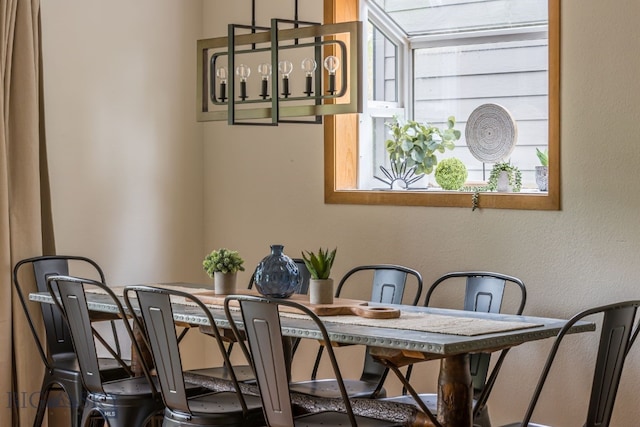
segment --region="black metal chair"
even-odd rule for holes
[[[515,277],[493,272],[479,271],[467,271],[447,273],[435,281],[428,290],[424,302],[424,306],[430,306],[431,299],[435,291],[446,284],[453,285],[456,278],[465,279],[464,310],[491,313],[497,313],[501,311],[505,290],[508,284],[516,287],[520,297],[515,314],[522,315],[526,302],[526,289],[524,283],[519,279]],[[470,365],[474,395],[474,407],[473,412],[474,424],[483,427],[491,427],[487,405],[486,404],[508,350],[501,351],[490,374],[489,370],[491,358],[491,353],[474,354],[470,356]],[[409,385],[412,369],[410,365],[402,381],[405,385],[402,396],[386,399],[400,403],[408,403],[416,405],[425,412],[430,411],[435,412],[437,408],[437,393],[425,393],[419,394]],[[406,395],[407,390],[410,394]]]
[[[417,305],[422,290],[423,282],[420,272],[403,266],[386,264],[357,266],[345,274],[339,283],[335,293],[335,297],[340,297],[344,287],[349,283],[362,283],[356,279],[366,276],[367,272],[373,274],[372,282],[371,302],[390,304],[402,304],[407,284],[407,277],[412,276],[415,280],[415,287],[411,305]],[[381,398],[386,396],[386,391],[383,386],[388,373],[388,368],[374,360],[367,346],[365,353],[361,375],[359,379],[345,379],[344,381],[349,397],[354,398]],[[291,391],[315,396],[329,398],[339,397],[340,393],[336,379],[317,379],[317,373],[325,346],[320,345],[311,375],[311,380],[291,383]]]
[[[229,371],[227,364],[219,367],[213,367],[190,370],[190,372],[197,374],[226,380],[230,380]],[[299,289],[296,293],[301,294],[307,294],[309,286],[310,274],[303,260],[295,258],[293,260],[298,267],[301,275],[301,285]],[[255,378],[252,368],[247,365],[236,365],[232,367],[239,382],[254,382]],[[222,330],[221,339],[227,344],[227,355],[231,357],[235,341],[235,337],[226,330]],[[286,340],[288,352],[292,358],[301,342],[300,338],[293,338]],[[248,285],[248,289],[252,289],[255,282],[255,271],[251,277]],[[211,328],[207,327],[203,331],[209,334]]]
[[[216,325],[210,312],[198,298],[185,292],[144,286],[132,286],[125,289],[125,302],[130,312],[133,312],[131,293],[135,293],[136,298],[144,325],[139,323],[140,330],[145,330],[159,380],[165,406],[163,427],[211,426],[242,426],[263,425],[264,421],[260,399],[256,396],[243,395],[233,369],[228,372],[234,391],[215,392],[189,397],[186,392],[182,366],[170,297],[175,296],[180,297],[194,304],[208,318],[210,325]],[[226,366],[232,366],[217,328],[212,329],[217,345]],[[141,321],[135,316],[136,323]]]
[[[309,271],[303,259],[299,258],[291,258],[296,264],[299,270],[301,277],[301,284],[299,290],[295,293],[299,294],[304,295],[308,294],[310,280],[311,276]],[[296,352],[301,340],[298,337],[291,339],[291,348],[290,352],[292,357]],[[248,289],[252,289],[255,282],[255,272],[251,277],[248,287]]]
[[[101,282],[68,276],[50,276],[47,281],[47,287],[55,302],[66,320],[77,357],[84,386],[88,392],[86,397],[80,426],[84,427],[97,417],[104,419],[110,427],[141,427],[161,413],[164,407],[161,396],[145,363],[139,363],[144,375],[109,381],[104,381],[99,373],[99,367],[96,347],[93,337],[84,287],[95,287],[112,299],[123,319],[122,323],[132,343],[132,350],[141,362],[143,360],[142,351],[135,338],[131,327],[126,319],[126,312],[121,303],[111,289]]]
[[[582,311],[571,318],[558,334],[549,354],[522,422],[510,424],[504,427],[548,427],[543,425],[530,422],[537,403],[561,343],[573,325],[588,316],[602,314],[602,321],[601,330],[589,403],[584,427],[609,427],[625,360],[638,334],[640,322],[636,321],[637,310],[640,305],[640,300],[634,300],[596,307]]]
[[[328,333],[321,320],[307,308],[290,300],[283,299],[277,300],[250,296],[230,295],[225,300],[225,312],[233,331],[240,338],[240,331],[236,325],[229,305],[235,301],[240,305],[241,315],[248,346],[241,339],[237,342],[255,370],[257,381],[267,426],[318,426],[322,425],[333,426],[347,425],[364,427],[369,426],[395,426],[400,424],[368,417],[354,415],[352,405],[345,386],[330,342]],[[294,416],[294,409],[291,403],[287,365],[285,361],[285,353],[278,306],[292,307],[309,316],[320,331],[321,339],[327,348],[328,354],[340,392],[340,397],[344,406],[344,412],[326,411]]]
[[[39,426],[43,423],[50,391],[61,388],[69,398],[71,417],[71,426],[77,427],[81,419],[85,392],[82,384],[80,370],[67,325],[58,309],[54,305],[39,304],[45,329],[46,351],[38,337],[34,320],[35,313],[31,313],[19,280],[31,270],[38,292],[47,292],[47,277],[54,275],[68,275],[71,267],[86,274],[91,274],[104,283],[104,273],[97,263],[87,257],[73,256],[41,256],[21,260],[15,266],[13,272],[13,283],[34,339],[36,347],[45,367],[45,372],[40,391],[40,398],[33,426]],[[129,367],[130,361],[122,359],[120,345],[114,323],[110,324],[114,342],[110,346],[103,337],[98,334],[94,335],[114,357],[108,358],[99,358],[100,375],[107,380],[125,377],[130,373]]]

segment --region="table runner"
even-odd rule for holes
[[[474,336],[532,328],[543,325],[539,324],[526,322],[483,319],[472,317],[454,316],[429,313],[424,313],[402,310],[399,318],[391,319],[370,319],[352,315],[328,316],[318,316],[326,323],[333,323],[410,330],[423,332],[465,336]],[[176,290],[192,294],[197,297],[208,307],[212,309],[223,309],[219,302],[220,296],[212,296],[211,289],[158,284],[153,286]],[[183,298],[172,296],[172,303],[194,306]],[[306,318],[306,315],[286,312],[281,312],[282,317],[299,318]],[[114,287],[110,289],[117,295],[121,297],[124,287]],[[104,293],[101,289],[87,289],[87,292]]]

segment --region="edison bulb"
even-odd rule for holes
[[[336,70],[338,69],[340,64],[339,59],[335,56],[327,56],[324,61],[324,66],[327,71],[331,74],[335,74]]]
[[[290,61],[286,60],[284,60],[279,62],[278,67],[279,71],[282,75],[285,78],[289,78],[290,75],[293,70],[293,65]]]
[[[228,75],[227,68],[223,66],[224,67],[221,67],[217,68],[216,72],[216,76],[220,81],[222,83],[226,83],[227,81]]]
[[[317,64],[315,60],[311,58],[306,58],[302,60],[301,66],[302,70],[306,73],[306,76],[312,76],[317,67]]]
[[[250,75],[251,71],[249,67],[244,64],[240,64],[240,65],[236,67],[236,74],[241,78],[241,82],[246,82],[246,80]]]

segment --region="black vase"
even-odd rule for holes
[[[301,283],[301,278],[299,270],[295,262],[283,253],[283,245],[271,245],[271,254],[264,258],[256,268],[254,279],[257,291],[266,297],[281,298],[287,298],[299,290]]]

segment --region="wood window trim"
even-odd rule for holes
[[[324,128],[324,148],[325,162],[324,166],[325,204],[354,204],[416,206],[472,207],[472,193],[415,191],[377,191],[357,190],[358,136],[358,114],[345,114],[325,117]],[[480,193],[477,208],[484,208],[546,210],[561,210],[560,176],[560,0],[548,0],[549,28],[549,137],[548,145],[549,163],[549,185],[547,194],[510,193]],[[324,0],[324,23],[346,22],[358,20],[359,0]]]

